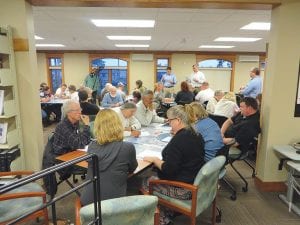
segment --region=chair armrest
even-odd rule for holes
[[[46,193],[44,192],[22,192],[20,193],[16,193],[2,194],[0,197],[0,201],[16,199],[17,198],[35,197],[43,197],[43,202],[46,202]]]
[[[195,185],[185,183],[183,182],[167,180],[151,180],[149,183],[149,190],[151,195],[153,193],[153,189],[152,186],[157,185],[168,185],[172,186],[179,187],[189,190],[193,192],[197,191],[198,187],[194,186]]]
[[[0,177],[5,176],[19,176],[26,175],[30,175],[34,173],[33,171],[11,171],[9,172],[0,172]]]
[[[75,225],[81,225],[80,217],[80,213],[81,205],[80,199],[78,196],[75,201]]]

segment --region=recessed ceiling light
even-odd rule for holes
[[[155,21],[153,20],[130,20],[112,19],[92,19],[91,21],[98,27],[133,27],[142,28],[146,28],[150,27],[150,28],[154,27],[155,23]]]
[[[35,40],[41,40],[45,38],[39,37],[41,36],[34,35]]]
[[[226,49],[230,48],[234,48],[236,46],[231,46],[217,45],[202,45],[198,47],[201,48],[222,48]]]
[[[151,36],[107,36],[108,39],[113,40],[151,40]]]
[[[37,44],[34,46],[39,47],[65,47],[65,45],[61,44]]]
[[[149,44],[115,44],[116,47],[122,47],[120,48],[125,47],[123,48],[129,47],[144,48],[148,48],[149,46]]]
[[[270,30],[271,24],[272,23],[260,22],[253,22],[251,23],[250,23],[240,28],[240,29],[249,30]]]
[[[220,41],[227,42],[253,42],[263,39],[261,38],[252,38],[236,37],[221,37],[217,38],[213,41],[218,41],[222,42]]]

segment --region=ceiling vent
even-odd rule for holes
[[[134,61],[153,61],[153,54],[132,54],[131,56],[131,60]]]
[[[259,56],[257,55],[239,55],[238,57],[238,61],[241,62],[259,62]]]

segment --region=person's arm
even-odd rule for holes
[[[173,74],[173,84],[174,86],[177,82],[176,76]]]
[[[250,80],[246,87],[240,91],[240,93],[247,96],[252,92],[255,87],[254,88],[254,84],[253,80]]]
[[[128,172],[131,173],[133,173],[138,166],[138,163],[136,157],[136,152],[135,148],[133,144],[130,145],[129,154],[129,168]]]
[[[200,93],[197,93],[196,97],[195,95],[195,100],[198,101],[200,101],[201,97],[201,91],[198,92]]]
[[[147,156],[149,157],[144,157],[143,160],[154,164],[154,166],[158,168],[160,170],[162,169],[162,165],[164,162],[165,161],[161,160],[157,157],[153,157]]]
[[[234,122],[230,119],[232,118],[228,118],[223,124],[221,128],[221,132],[223,139],[224,137],[224,135],[227,130],[233,123]]]
[[[157,115],[155,111],[156,110],[152,110],[152,118],[151,122],[156,123],[165,123],[167,120],[165,118],[157,116]]]
[[[129,125],[131,129],[136,130],[140,130],[141,128],[141,123],[133,116],[129,118]]]
[[[106,93],[103,98],[102,102],[101,103],[102,106],[106,108],[110,107],[111,105],[109,102],[109,93]]]

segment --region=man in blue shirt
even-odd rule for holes
[[[120,93],[118,92],[117,91],[116,87],[112,86],[109,89],[109,93],[106,93],[103,98],[102,103],[101,102],[102,107],[109,108],[118,107],[120,106],[124,103],[122,97]]]
[[[246,86],[247,87],[242,87],[240,90],[240,94],[243,94],[245,98],[246,97],[249,97],[256,98],[256,96],[262,92],[262,80],[260,76],[260,70],[257,68],[252,68],[250,72],[250,75],[251,79]]]
[[[173,94],[174,92],[174,87],[176,83],[177,82],[176,77],[175,75],[171,73],[171,67],[167,67],[167,73],[162,76],[161,81],[163,83],[165,92],[168,93],[169,93]]]

